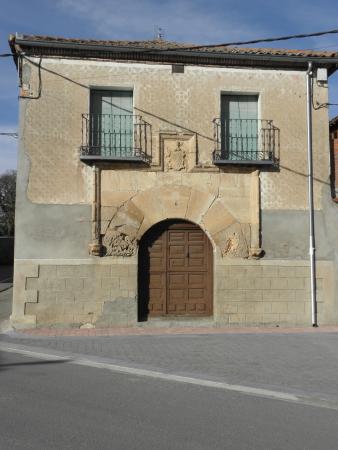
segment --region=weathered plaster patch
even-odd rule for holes
[[[248,245],[243,232],[241,224],[235,223],[230,226],[224,230],[214,235],[214,239],[217,245],[219,246],[222,257],[227,257],[246,258],[249,256]]]
[[[135,297],[133,298],[117,297],[116,299],[107,301],[104,302],[101,316],[96,320],[95,325],[96,327],[119,326],[131,326],[136,324],[137,320],[137,301]]]

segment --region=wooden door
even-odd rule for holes
[[[212,248],[209,240],[203,231],[196,225],[182,221],[174,223],[168,221],[151,230],[142,240],[140,245],[139,272],[139,289],[140,315],[144,319],[147,315],[151,316],[178,315],[207,316],[212,314]]]

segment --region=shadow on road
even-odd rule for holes
[[[13,265],[0,265],[0,284],[3,283],[13,283]]]
[[[5,360],[4,356],[7,352],[4,352],[0,353],[0,371],[22,366],[36,366],[54,364],[62,364],[67,363],[71,361],[71,359],[67,359],[45,360],[41,360],[35,361],[37,360],[29,361],[7,362]]]
[[[71,360],[53,360],[51,361],[43,361],[25,362],[12,363],[6,364],[1,364],[0,362],[0,370],[2,370],[4,368],[15,366],[19,366],[36,365],[52,364],[63,363],[69,362]]]

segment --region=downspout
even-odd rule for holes
[[[310,267],[311,298],[312,323],[313,327],[318,327],[317,318],[316,286],[315,243],[314,216],[313,185],[313,162],[312,139],[312,74],[313,76],[312,67],[312,62],[308,62],[308,69],[306,73],[307,89],[307,145],[308,167],[308,193],[309,215],[309,245]]]

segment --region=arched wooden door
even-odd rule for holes
[[[196,225],[189,222],[176,220],[177,221],[164,221],[151,228],[141,239],[139,251],[139,270],[138,275],[139,297],[139,320],[144,320],[148,317],[163,316],[210,316],[212,312],[212,276],[213,256],[211,243],[205,233]]]

